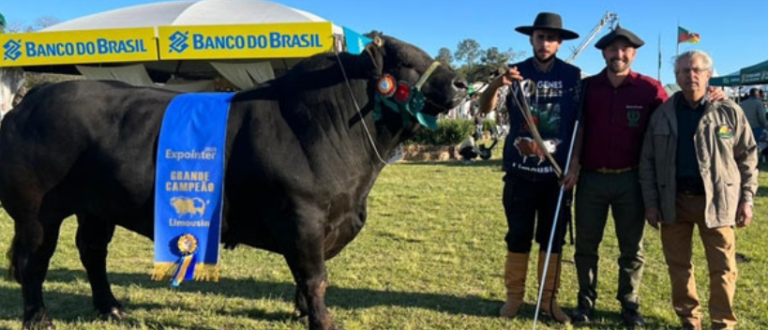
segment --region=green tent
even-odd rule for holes
[[[755,65],[740,69],[741,79],[741,85],[763,84],[768,83],[768,61],[764,61]]]
[[[723,76],[713,77],[709,81],[709,85],[714,86],[736,86],[741,84],[741,74],[737,72],[733,74]]]

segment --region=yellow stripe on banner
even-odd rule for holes
[[[182,258],[182,262],[179,266],[180,268],[178,271],[177,277],[175,278],[175,282],[181,284],[183,281],[188,268],[191,263],[193,256],[192,255],[188,255],[183,257]]]
[[[94,63],[130,62],[139,61],[158,61],[158,51],[154,28],[109,29],[105,30],[69,31],[0,34],[0,44],[1,48],[0,67]]]
[[[220,275],[220,269],[218,265],[214,264],[197,263],[195,267],[194,278],[195,281],[207,281],[218,282]],[[151,280],[156,281],[161,281],[172,278],[175,271],[180,265],[175,263],[156,263],[151,273]]]
[[[199,59],[240,59],[263,58],[301,58],[332,50],[334,43],[332,24],[328,22],[311,22],[307,23],[258,24],[254,25],[206,25],[184,26],[158,26],[159,57],[164,60]]]

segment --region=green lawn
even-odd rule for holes
[[[348,330],[404,329],[531,329],[535,298],[535,271],[529,271],[527,305],[516,320],[501,319],[496,316],[504,298],[503,275],[506,224],[501,204],[502,176],[499,160],[473,163],[399,164],[386,168],[371,193],[368,223],[357,239],[336,258],[328,263],[331,284],[326,301],[338,324]],[[222,279],[218,284],[185,282],[179,290],[171,290],[167,284],[149,281],[153,248],[149,240],[122,229],[118,230],[110,247],[109,272],[115,294],[127,307],[129,318],[121,323],[100,322],[92,307],[89,286],[74,244],[76,220],[68,219],[64,224],[57,252],[54,256],[45,289],[46,304],[60,329],[305,329],[305,323],[292,316],[294,288],[289,270],[280,256],[248,248],[240,248],[222,253]],[[742,329],[768,329],[768,287],[762,282],[768,271],[765,253],[768,231],[764,215],[768,209],[767,193],[756,199],[756,219],[752,227],[738,231],[738,251],[748,260],[740,263],[736,305]],[[675,329],[678,323],[670,304],[669,282],[657,232],[649,228],[646,233],[646,271],[640,294],[643,313],[651,329]],[[577,329],[620,329],[619,306],[614,298],[616,293],[618,247],[610,223],[601,250],[602,254],[597,323]],[[0,281],[0,329],[21,329],[21,288],[14,282]],[[577,288],[572,245],[565,247],[564,283],[561,302],[568,311],[575,306]],[[706,304],[707,278],[701,245],[697,238],[695,261],[700,293]],[[12,220],[0,212],[0,251],[7,251],[13,232]],[[543,322],[539,329],[566,329],[572,328]],[[768,177],[761,174],[762,190],[768,192]],[[1,263],[0,272],[7,273],[7,264]],[[534,270],[536,258],[532,258],[529,270]]]

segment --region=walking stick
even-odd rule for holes
[[[534,317],[533,330],[536,330],[543,292],[544,286],[549,265],[554,237],[559,221],[559,215],[561,210],[565,187],[561,185],[558,200],[548,244],[544,267],[544,271],[542,272],[536,307]],[[566,170],[569,170],[574,145],[579,125],[579,120],[577,119],[575,123],[566,163]]]

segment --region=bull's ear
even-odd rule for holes
[[[383,74],[384,58],[384,48],[383,50],[384,41],[379,36],[375,36],[372,42],[368,43],[365,48],[364,52],[360,55],[362,60],[361,66],[361,70],[369,74],[374,77],[378,77]]]

